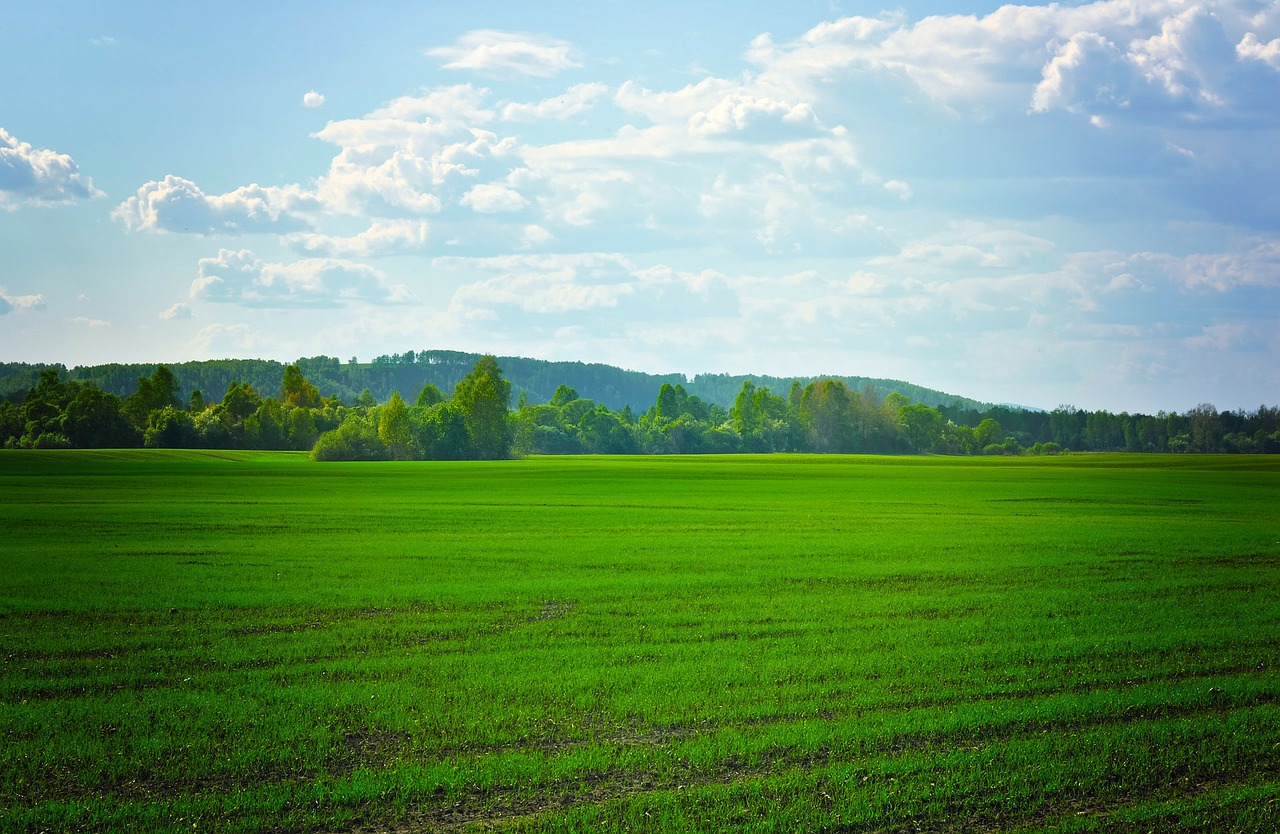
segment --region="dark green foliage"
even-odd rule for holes
[[[23,433],[26,422],[24,408],[7,401],[0,401],[0,441],[6,448],[16,446]]]
[[[87,385],[80,389],[62,414],[62,432],[74,447],[85,448],[136,447],[140,438],[137,430],[124,413],[123,403],[119,397],[103,392],[95,387]]]
[[[352,414],[337,429],[321,434],[311,453],[312,460],[321,461],[356,461],[387,460],[391,458],[390,450],[378,439],[376,427],[369,418]]]
[[[387,449],[390,456],[397,460],[408,460],[420,457],[421,453],[416,449],[413,440],[409,410],[397,390],[388,402],[377,411],[377,437]]]
[[[282,384],[285,405],[306,408],[317,408],[321,405],[319,392],[316,386],[308,381],[297,364],[286,366],[283,377]]]
[[[278,400],[267,399],[255,411],[244,420],[244,431],[245,447],[251,449],[274,450],[291,448],[286,436],[285,422],[286,418],[284,408]]]
[[[510,401],[510,382],[504,379],[495,357],[487,356],[480,359],[473,370],[455,386],[453,402],[463,415],[473,456],[485,460],[503,459],[510,455],[511,433],[507,419]]]
[[[186,449],[198,446],[200,439],[190,413],[171,406],[166,406],[148,413],[148,423],[143,435],[144,445],[150,448]]]
[[[639,450],[634,436],[618,416],[603,406],[598,406],[582,415],[578,423],[583,451],[594,454],[633,454]]]
[[[909,404],[899,409],[899,418],[905,435],[905,439],[913,451],[923,453],[943,451],[946,424],[938,411],[923,404]]]
[[[312,409],[302,408],[287,409],[286,426],[290,447],[295,450],[303,451],[310,450],[315,444],[320,433],[315,417],[316,412]]]
[[[458,459],[471,457],[498,458],[513,454],[790,452],[980,454],[1044,454],[1046,449],[1077,451],[1280,453],[1280,408],[1263,406],[1252,412],[1222,412],[1205,403],[1184,414],[1133,415],[1083,411],[1064,405],[1048,413],[1003,406],[968,408],[969,400],[936,407],[902,393],[912,386],[852,388],[848,378],[778,381],[790,387],[785,398],[761,384],[765,377],[652,378],[657,397],[639,418],[629,404],[614,412],[617,388],[606,383],[608,366],[510,360],[530,376],[515,386],[494,357],[478,357],[467,373],[461,366],[475,355],[453,352],[411,351],[364,366],[321,356],[286,365],[248,359],[165,366],[106,366],[75,370],[91,382],[70,379],[62,366],[0,365],[0,388],[28,381],[26,392],[0,400],[0,443],[9,448],[128,446],[140,445],[148,428],[152,444],[170,436],[183,445],[222,449],[310,449],[322,432],[336,430],[351,413],[378,420],[379,391],[398,397],[387,385],[403,379],[421,387],[413,408],[407,409],[408,433],[398,405],[390,410],[396,440],[382,440],[382,452],[398,458]],[[210,405],[197,387],[190,396],[191,431],[169,414],[153,427],[151,414],[166,409],[179,410],[180,372],[203,385],[220,378],[227,394]],[[136,389],[123,400],[97,384],[104,380],[119,384],[140,367],[150,375],[131,378]],[[728,402],[721,389],[728,379],[739,381],[731,408],[695,393],[700,389]],[[551,367],[563,369],[582,387],[564,381],[552,387],[544,372]],[[422,383],[423,376],[453,380],[454,398],[446,399],[435,382]],[[610,390],[603,399],[579,395],[581,390]],[[256,382],[266,370],[279,374],[279,381]],[[350,393],[353,379],[368,383],[358,396]],[[508,411],[511,393],[518,389],[518,412]],[[530,395],[533,390],[549,391],[541,405]],[[451,410],[432,411],[447,402]]]
[[[125,402],[125,412],[134,425],[143,428],[148,427],[150,413],[167,408],[181,409],[181,403],[178,397],[179,387],[175,376],[168,367],[162,365],[157,367],[150,377],[139,377],[136,390]]]
[[[454,404],[445,402],[426,408],[416,407],[411,412],[410,428],[414,446],[427,460],[460,460],[472,457],[469,435],[464,414]]]
[[[562,384],[558,386],[549,404],[558,407],[562,407],[568,403],[580,399],[577,391],[570,387]]]
[[[248,384],[231,381],[220,404],[234,420],[243,421],[256,411],[262,405],[263,397]]]
[[[63,382],[55,370],[47,369],[40,372],[37,384],[27,394],[23,401],[23,427],[19,445],[34,445],[35,439],[43,435],[62,435],[61,417],[66,408],[79,392],[79,383]]]
[[[444,401],[444,396],[437,386],[429,382],[423,387],[418,396],[416,401],[416,405],[422,407],[428,407],[436,405]]]

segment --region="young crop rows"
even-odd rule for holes
[[[505,461],[314,463],[296,452],[0,451],[0,831],[775,831],[779,832],[1277,830],[1280,817],[1280,461],[1265,457],[1075,455],[1049,458],[981,458],[804,456],[542,457]]]

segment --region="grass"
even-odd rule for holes
[[[602,831],[1218,830],[1271,831],[1280,827],[1280,460],[1266,457],[1077,456],[1031,459],[820,457],[536,458],[510,462],[315,464],[289,453],[0,452],[0,656],[0,830],[403,831],[423,830]]]

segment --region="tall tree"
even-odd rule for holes
[[[306,379],[298,365],[294,364],[286,367],[283,376],[282,384],[285,405],[308,408],[320,408],[321,400],[317,387]]]
[[[812,382],[805,387],[800,404],[800,420],[807,427],[809,448],[813,451],[828,453],[849,453],[858,451],[855,446],[854,425],[856,404],[855,397],[843,381],[830,379]]]
[[[731,413],[734,429],[745,439],[751,434],[759,432],[762,426],[762,417],[756,396],[756,387],[751,380],[744,380],[742,388],[735,400]]]
[[[507,418],[510,400],[510,382],[504,379],[495,357],[490,355],[480,358],[472,371],[455,385],[453,402],[462,413],[474,455],[478,458],[490,460],[506,458],[510,455],[511,435]]]
[[[423,387],[417,397],[416,405],[420,407],[428,407],[436,405],[444,401],[444,396],[436,385],[431,383],[427,383]]]
[[[898,410],[900,423],[908,443],[913,451],[920,453],[935,452],[942,446],[945,426],[942,415],[935,409],[921,403],[902,405]]]
[[[149,416],[152,412],[167,408],[181,409],[182,405],[177,396],[179,388],[175,376],[167,366],[159,365],[150,377],[139,377],[137,391],[126,400],[125,411],[134,424],[142,428],[149,428]]]
[[[91,385],[84,385],[68,405],[62,416],[62,431],[73,446],[82,448],[129,447],[137,446],[140,438],[136,429],[124,414],[122,401],[115,395],[106,393]]]
[[[389,401],[378,410],[377,437],[387,448],[393,458],[397,460],[407,460],[413,458],[411,426],[408,408],[398,390],[393,392]]]
[[[554,394],[550,401],[550,405],[561,407],[569,403],[579,399],[578,391],[569,386],[564,384],[560,384]]]

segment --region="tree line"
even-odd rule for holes
[[[745,380],[785,393],[795,380],[805,384],[819,377],[786,378],[756,375],[699,374],[691,378],[679,373],[655,374],[628,370],[604,364],[511,357],[497,357],[515,397],[523,394],[530,402],[547,403],[561,383],[617,411],[628,405],[643,411],[663,384],[680,385],[706,402],[730,406]],[[377,356],[370,363],[324,355],[301,358],[292,363],[325,394],[350,404],[366,389],[380,402],[386,402],[397,389],[406,398],[430,384],[448,393],[474,366],[481,354],[442,350],[425,350]],[[72,367],[18,363],[0,363],[0,398],[8,396],[18,400],[38,382],[41,371],[55,369],[63,380],[91,383],[104,391],[128,398],[135,390],[138,377],[151,376],[158,364],[109,364]],[[200,390],[210,395],[225,392],[233,380],[262,392],[277,392],[286,363],[262,359],[216,359],[166,364],[184,391]],[[855,391],[870,385],[883,392],[898,391],[917,403],[975,409],[988,407],[981,402],[895,380],[848,376],[839,378]]]
[[[1054,454],[1076,451],[1280,453],[1280,408],[1220,412],[1206,403],[1184,413],[1136,414],[1082,411],[1065,405],[1048,412],[998,406],[928,405],[895,391],[882,396],[872,384],[855,391],[844,379],[793,380],[784,395],[745,378],[730,407],[706,401],[679,382],[663,381],[652,404],[641,414],[626,405],[616,410],[561,383],[545,402],[533,402],[523,389],[512,406],[512,386],[494,356],[481,356],[447,395],[435,383],[426,383],[409,402],[396,390],[381,401],[367,388],[351,398],[322,392],[298,363],[286,366],[271,390],[232,378],[216,402],[196,388],[184,397],[173,370],[163,365],[136,380],[132,393],[122,397],[89,382],[69,378],[57,367],[43,367],[29,390],[0,399],[0,440],[6,448],[107,448],[136,447],[287,450],[309,451],[316,460],[498,459],[527,454],[687,454],[775,452],[988,455]]]

